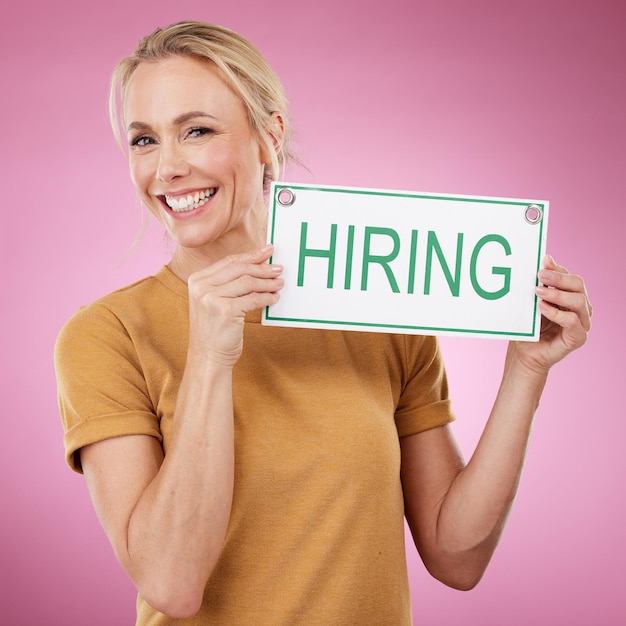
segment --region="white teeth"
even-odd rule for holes
[[[185,196],[177,198],[165,195],[165,199],[166,203],[173,211],[178,212],[189,211],[198,208],[206,203],[215,192],[215,189],[208,189]]]

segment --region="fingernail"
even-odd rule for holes
[[[272,250],[273,248],[274,247],[270,244],[266,244],[260,249],[261,253],[266,253]]]
[[[274,273],[278,274],[282,273],[283,269],[283,266],[281,265],[275,264],[271,264],[271,269]]]

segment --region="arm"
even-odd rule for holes
[[[233,447],[232,369],[241,354],[245,313],[276,302],[282,282],[278,277],[281,268],[265,264],[272,250],[264,249],[254,253],[229,257],[189,277],[190,333],[186,367],[181,381],[172,428],[171,440],[165,458],[158,442],[149,436],[130,436],[111,439],[85,447],[81,452],[81,461],[96,511],[120,561],[145,599],[157,609],[174,617],[189,617],[199,610],[206,583],[219,556],[228,526],[233,490],[234,455]]]
[[[537,288],[544,322],[539,343],[513,342],[509,345],[501,385],[491,413],[472,458],[466,467],[447,426],[401,439],[403,485],[407,520],[425,565],[434,576],[449,585],[461,589],[470,589],[479,582],[497,545],[518,486],[533,419],[551,366],[584,343],[590,327],[591,310],[582,280],[558,266],[548,256],[545,270],[539,273],[544,286]]]

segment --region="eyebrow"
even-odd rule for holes
[[[172,122],[173,125],[178,126],[192,119],[200,117],[207,118],[217,121],[219,119],[208,113],[201,111],[189,111],[191,112],[184,113],[176,117]],[[139,121],[133,121],[127,126],[127,131],[134,130],[145,130],[150,129],[150,125]]]

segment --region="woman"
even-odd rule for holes
[[[121,120],[128,144],[131,176],[142,200],[177,244],[171,262],[156,274],[80,310],[64,328],[57,343],[56,362],[68,464],[84,474],[98,515],[119,560],[138,588],[138,624],[251,624],[410,624],[411,617],[404,548],[403,515],[408,519],[418,551],[432,575],[458,589],[471,589],[480,579],[495,548],[516,491],[534,413],[551,366],[585,342],[592,313],[582,280],[547,258],[538,292],[545,321],[539,343],[510,343],[500,390],[477,449],[466,466],[447,425],[453,420],[442,362],[435,338],[260,326],[260,309],[279,300],[282,267],[266,263],[273,252],[266,242],[266,186],[287,158],[289,130],[286,101],[273,71],[250,43],[231,31],[203,23],[180,23],[151,34],[115,70],[112,89],[113,112],[119,92]]]

